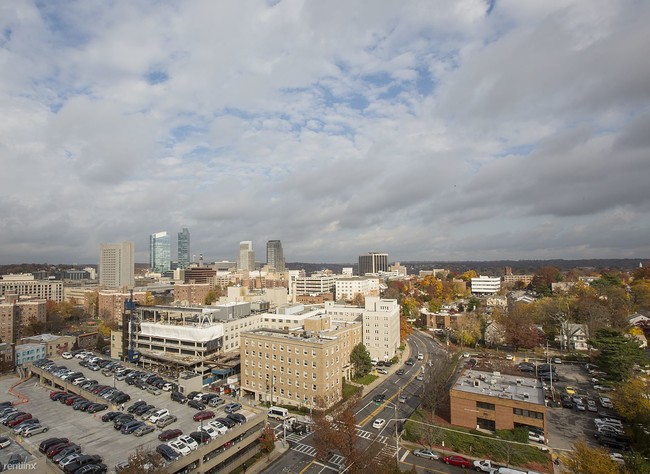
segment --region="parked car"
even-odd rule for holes
[[[208,405],[211,407],[216,407],[220,405],[225,404],[225,400],[222,398],[217,396],[209,400]]]
[[[225,405],[224,410],[227,413],[233,413],[242,409],[242,405],[239,403],[229,403]]]
[[[194,414],[193,416],[193,420],[196,421],[211,419],[215,417],[215,413],[212,411],[207,410],[205,411],[200,411]]]
[[[205,405],[195,400],[189,400],[187,403],[188,406],[197,410],[203,410],[205,409]]]
[[[229,418],[224,418],[217,418],[213,421],[217,421],[223,425],[229,428],[229,429],[235,427],[237,423],[233,420]]]
[[[168,409],[159,409],[149,416],[148,420],[153,423],[157,423],[160,419],[170,414]]]
[[[607,408],[611,409],[613,408],[613,404],[609,398],[607,397],[600,397],[599,399],[600,403],[603,408]]]
[[[188,435],[181,435],[183,436],[179,436],[179,440],[183,441],[191,450],[197,450],[199,445],[195,439]]]
[[[161,418],[156,422],[156,426],[159,428],[163,428],[177,421],[177,417],[174,415],[169,414]]]
[[[168,441],[176,438],[182,435],[183,434],[182,430],[178,429],[170,429],[162,432],[158,435],[158,439],[161,441]]]
[[[4,437],[0,437],[0,449],[2,449],[9,446],[11,444],[11,440],[8,438]]]
[[[126,435],[131,434],[137,429],[146,424],[142,421],[136,420],[125,424],[120,430],[121,433]]]
[[[417,449],[412,451],[412,454],[416,456],[421,457],[432,460],[437,460],[441,457],[436,453],[429,449]]]
[[[88,464],[83,466],[73,473],[75,474],[105,474],[107,471],[107,466],[101,462],[96,464]]]
[[[227,418],[231,419],[237,423],[242,424],[246,423],[247,420],[245,416],[239,413],[228,413]]]
[[[139,400],[128,407],[127,410],[128,413],[132,413],[139,407],[147,404],[145,401]]]
[[[442,461],[446,464],[466,468],[471,468],[472,464],[470,460],[461,456],[453,455],[455,456],[448,456],[444,457]]]
[[[43,433],[48,431],[48,427],[47,426],[43,426],[39,424],[35,424],[29,426],[22,431],[21,435],[28,438],[30,437],[37,434]]]
[[[185,456],[189,454],[190,454],[191,450],[189,446],[181,440],[177,439],[168,443],[169,446],[175,451],[179,454]]]
[[[156,448],[156,452],[160,454],[165,460],[169,461],[173,461],[179,457],[179,454],[172,448],[169,445],[165,444],[161,444]]]
[[[175,401],[182,404],[187,403],[187,398],[180,393],[178,392],[171,392],[170,395],[171,400]]]
[[[54,437],[42,441],[39,445],[39,451],[42,453],[46,453],[49,448],[54,445],[61,443],[66,443],[69,441],[68,438],[64,438]]]
[[[106,410],[109,406],[105,404],[101,404],[97,403],[99,404],[93,404],[89,405],[86,411],[89,413],[96,413],[100,411]]]
[[[155,427],[151,425],[146,424],[144,425],[139,427],[133,431],[133,435],[137,437],[139,437],[152,432],[155,431]]]
[[[66,465],[63,470],[66,474],[75,473],[79,469],[84,466],[88,464],[96,464],[101,463],[102,459],[99,455],[83,455],[79,457],[72,463]]]
[[[193,438],[196,442],[200,444],[204,444],[210,441],[211,440],[210,436],[206,433],[202,431],[196,431],[189,434],[189,436]]]
[[[630,447],[629,441],[606,436],[601,436],[598,440],[599,444],[611,448],[623,450],[627,451]]]

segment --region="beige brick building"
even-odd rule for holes
[[[77,339],[75,336],[63,335],[42,334],[23,338],[20,341],[21,344],[43,344],[45,347],[45,356],[48,357],[59,356],[64,352],[71,351]]]
[[[206,297],[212,288],[212,284],[204,283],[198,284],[192,283],[187,284],[174,284],[174,301],[179,302],[185,305],[204,305]]]
[[[102,291],[99,291],[98,298],[98,318],[116,321],[121,321],[124,310],[124,302],[130,298],[130,293],[110,290],[106,290]],[[147,292],[141,291],[133,292],[133,299],[140,304],[146,304],[147,298]]]
[[[9,274],[1,276],[0,283],[0,297],[9,294],[14,294],[27,297],[49,300],[59,302],[63,302],[63,282],[59,280],[38,280],[31,274]]]
[[[493,431],[499,429],[511,429],[521,426],[535,427],[543,429],[546,434],[546,409],[544,388],[537,379],[527,377],[504,375],[497,372],[491,372],[464,370],[450,391],[451,409],[451,424],[472,429],[479,428]]]
[[[297,331],[286,331],[262,329],[241,333],[241,387],[244,394],[252,395],[256,400],[267,401],[277,404],[300,406],[314,406],[321,405],[328,407],[341,399],[343,378],[349,379],[351,374],[350,354],[354,346],[362,341],[361,323],[332,321],[326,314],[304,320],[304,328]]]
[[[16,295],[7,295],[0,300],[0,337],[3,342],[17,342],[22,336],[23,328],[33,322],[38,322],[45,323],[46,319],[46,300],[22,300]]]

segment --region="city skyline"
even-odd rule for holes
[[[106,3],[13,2],[0,7],[0,48],[5,72],[0,78],[0,137],[1,175],[0,264],[27,262],[95,262],[100,242],[134,241],[137,262],[147,262],[148,236],[157,229],[191,229],[191,252],[208,260],[234,259],[239,241],[282,241],[286,259],[295,262],[352,262],[369,249],[379,249],[398,261],[533,259],[647,258],[650,254],[650,195],[647,191],[650,148],[650,70],[645,59],[650,11],[648,2],[468,0],[445,2],[303,4],[281,1],[228,5],[206,1],[141,3],[121,1]]]

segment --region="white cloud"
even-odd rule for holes
[[[163,229],[173,234],[186,224],[192,233],[192,252],[219,259],[233,259],[239,241],[253,239],[260,254],[266,239],[281,238],[289,260],[350,262],[369,249],[389,251],[391,259],[520,258],[641,256],[648,251],[647,139],[650,68],[646,59],[648,5],[631,1],[501,1],[492,8],[482,0],[451,2],[310,2],[291,0],[269,5],[252,2],[218,3],[200,0],[184,2],[71,2],[63,5],[11,1],[0,6],[0,107],[1,199],[0,262],[34,261],[95,262],[99,242],[135,239],[139,261],[146,262],[147,234]]]

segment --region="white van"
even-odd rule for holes
[[[505,467],[500,467],[502,468],[498,468],[495,472],[495,474],[528,474],[526,473],[528,472],[515,469],[513,469]]]
[[[283,420],[288,417],[289,413],[287,409],[281,407],[271,406],[269,409],[268,413],[268,417],[271,418],[280,419],[278,420]]]

